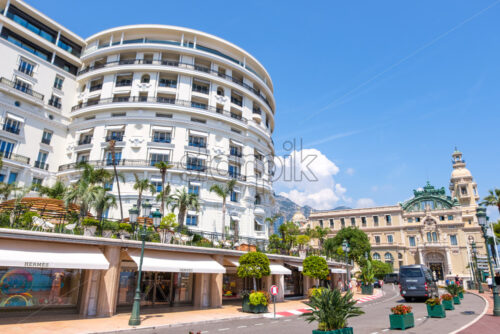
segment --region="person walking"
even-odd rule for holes
[[[487,275],[486,281],[488,286],[491,292],[492,290],[493,292],[493,281],[492,277],[488,276]]]

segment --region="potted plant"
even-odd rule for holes
[[[316,296],[316,297],[320,295],[322,290],[327,289],[323,287],[319,287],[317,288],[311,288],[309,289],[307,294],[309,299],[311,299],[311,297]]]
[[[373,295],[374,272],[372,268],[372,265],[370,260],[366,260],[365,264],[362,268],[360,276],[360,278],[362,282],[361,288],[362,292],[362,294],[367,295]]]
[[[99,221],[95,219],[86,217],[88,218],[83,219],[82,224],[82,225],[84,229],[84,236],[94,236],[98,226],[99,226]]]
[[[348,327],[347,319],[353,317],[358,316],[364,313],[361,308],[355,306],[356,302],[353,298],[353,294],[349,291],[344,295],[337,289],[328,289],[321,289],[319,295],[312,295],[310,300],[307,304],[312,310],[311,312],[302,314],[310,324],[313,320],[318,322],[318,329],[311,332],[314,334],[339,334],[341,333],[350,334],[354,333],[352,327]]]
[[[104,220],[102,224],[102,236],[107,238],[111,238],[114,232],[118,230],[119,225],[117,222],[106,220]]]
[[[446,311],[447,310],[454,310],[453,301],[453,296],[450,294],[444,294],[440,297],[442,298],[442,303]]]
[[[307,257],[303,261],[303,275],[311,277],[317,280],[323,280],[327,278],[329,274],[328,266],[325,258],[316,255],[312,255]],[[318,285],[320,284],[315,284]]]
[[[169,213],[169,214],[162,218],[161,222],[158,228],[160,237],[160,242],[166,244],[170,243],[171,240],[173,236],[178,225],[176,222],[176,215],[173,213]]]
[[[455,284],[451,284],[446,287],[447,292],[450,293],[453,297],[453,304],[461,304],[460,299],[458,295],[460,291],[460,287],[457,285]]]
[[[268,313],[268,306],[270,298],[269,294],[264,291],[252,291],[254,292],[244,294],[242,307],[244,312],[253,313]]]
[[[408,328],[414,327],[414,316],[412,312],[412,307],[406,305],[400,304],[390,309],[392,313],[389,317],[390,319],[390,329],[400,329],[404,330]]]
[[[130,235],[133,231],[133,229],[131,225],[127,223],[120,223],[119,226],[119,230],[120,238],[123,240],[125,240],[125,238],[130,236]]]
[[[431,318],[445,318],[446,316],[445,310],[443,305],[441,303],[441,299],[438,297],[434,298],[431,298],[427,299],[425,303],[427,307],[428,316]]]
[[[463,286],[458,286],[459,290],[458,288],[458,297],[461,299],[465,298],[464,297],[464,290]]]

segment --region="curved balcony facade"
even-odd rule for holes
[[[148,178],[161,190],[161,176],[154,164],[159,161],[168,161],[172,166],[166,175],[173,192],[182,188],[198,194],[201,205],[199,212],[189,211],[186,222],[191,229],[219,233],[223,230],[231,234],[237,223],[240,236],[267,239],[267,229],[263,220],[271,214],[272,193],[271,172],[274,150],[271,134],[274,128],[274,102],[271,79],[264,68],[249,54],[228,42],[204,33],[182,28],[156,25],[122,27],[102,32],[87,39],[82,58],[83,64],[76,79],[79,85],[76,102],[71,111],[72,122],[69,129],[66,165],[60,165],[58,175],[69,183],[78,179],[77,161],[87,161],[96,167],[110,169],[114,167],[124,176],[125,182],[119,184],[125,213],[137,202],[137,192],[133,188],[135,177]],[[212,185],[225,183],[232,179],[237,179],[236,189],[227,199],[226,227],[222,226],[222,200],[209,190]],[[111,208],[108,217],[119,218],[119,208]],[[154,194],[146,193],[142,197],[156,203]],[[117,196],[116,183],[108,185]],[[114,157],[109,145],[112,140],[115,144]]]

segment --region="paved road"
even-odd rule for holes
[[[241,334],[250,333],[295,334],[311,333],[316,327],[316,323],[309,324],[305,322],[303,317],[292,316],[276,319],[259,318],[236,320],[228,320],[206,324],[192,325],[187,325],[176,327],[152,329],[138,329],[121,333],[154,334],[160,333],[175,334],[188,334],[189,331],[211,334],[228,332]],[[455,311],[448,311],[446,319],[431,319],[426,317],[427,313],[424,302],[416,302],[406,303],[412,305],[415,318],[415,328],[407,329],[404,333],[448,333],[458,329],[472,320],[480,314],[484,307],[484,300],[474,295],[466,294],[461,305],[456,305]],[[401,333],[401,331],[392,331],[388,330],[390,308],[399,303],[405,302],[399,295],[399,290],[387,284],[384,288],[384,297],[362,304],[365,315],[350,319],[349,325],[353,327],[356,334],[371,334]]]

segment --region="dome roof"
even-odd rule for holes
[[[301,211],[297,211],[293,216],[291,220],[293,221],[291,222],[305,222],[307,220],[306,218]]]
[[[457,168],[452,171],[451,178],[459,178],[468,177],[472,177],[471,172],[466,168]]]

